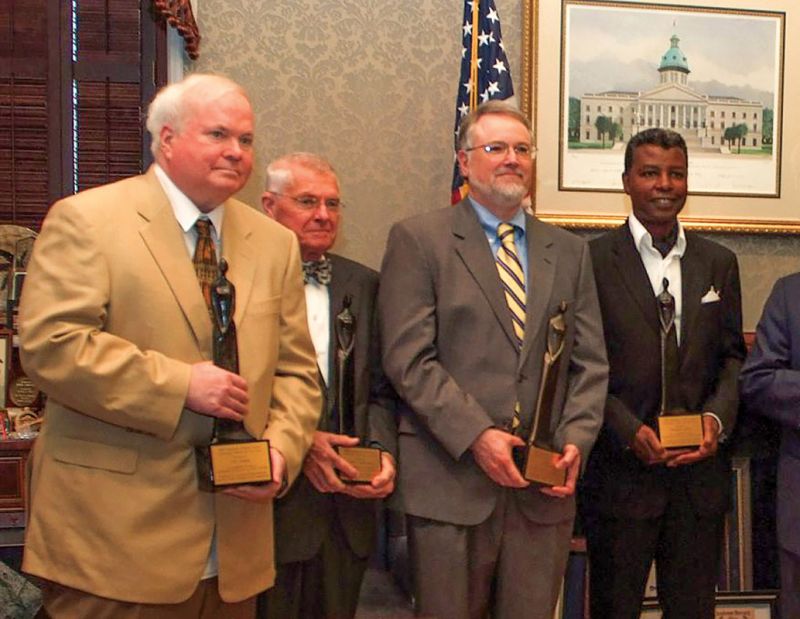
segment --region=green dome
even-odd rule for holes
[[[659,71],[672,70],[677,70],[686,73],[690,72],[686,56],[683,53],[678,46],[679,41],[679,37],[673,34],[671,38],[671,46],[663,56],[659,67]]]

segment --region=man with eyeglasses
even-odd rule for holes
[[[379,303],[384,369],[403,402],[398,407],[399,492],[408,516],[409,549],[418,614],[440,619],[491,616],[495,619],[551,618],[566,564],[575,510],[575,481],[601,425],[607,375],[602,329],[588,245],[576,236],[527,215],[520,206],[531,185],[533,146],[528,117],[506,102],[492,101],[482,105],[463,119],[458,137],[458,162],[471,194],[458,205],[410,218],[392,227],[382,268]],[[512,458],[512,448],[523,446],[530,433],[551,321],[563,305],[565,325],[563,362],[554,389],[550,436],[566,475],[565,485],[552,487],[531,484],[522,477]]]
[[[276,503],[276,558],[278,565],[276,585],[259,600],[259,617],[274,619],[342,619],[354,617],[362,578],[376,538],[376,500],[385,497],[394,490],[396,426],[394,420],[394,394],[381,369],[375,307],[378,283],[377,273],[365,266],[329,252],[335,241],[343,210],[336,173],[326,159],[310,153],[291,153],[268,164],[262,203],[265,213],[294,232],[299,240],[303,264],[309,328],[316,352],[322,390],[326,396],[319,425],[303,467],[303,474],[285,497]],[[341,433],[335,402],[334,373],[337,316],[347,304],[355,319],[353,419],[354,437]],[[337,446],[351,447],[359,444],[381,448],[382,470],[367,484],[345,483],[357,473],[353,466],[337,454]]]

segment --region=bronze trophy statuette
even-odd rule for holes
[[[348,294],[343,301],[343,309],[335,318],[336,349],[335,358],[336,362],[334,376],[335,396],[334,405],[338,415],[338,434],[352,436],[356,434],[354,424],[354,354],[356,319],[350,308],[352,300]],[[340,446],[336,448],[339,455],[357,470],[356,478],[341,476],[343,483],[368,484],[382,470],[381,449],[364,446]]]
[[[210,445],[196,447],[200,490],[213,492],[225,487],[244,485],[262,485],[272,481],[269,441],[264,439],[255,439],[246,431],[242,422],[215,417]],[[219,266],[219,277],[212,283],[211,298],[211,312],[213,323],[213,361],[215,365],[237,374],[239,370],[238,348],[236,330],[233,318],[235,307],[235,287],[226,277],[228,266],[226,259],[221,259]]]
[[[567,471],[555,466],[562,454],[553,450],[549,434],[557,381],[563,353],[566,330],[565,314],[567,309],[567,302],[561,301],[557,312],[548,322],[546,349],[544,355],[542,373],[530,435],[524,450],[524,458],[518,458],[518,465],[523,476],[527,481],[548,486],[563,486],[566,482]]]
[[[671,408],[669,401],[670,387],[670,380],[675,378],[667,369],[671,333],[675,328],[675,300],[672,294],[668,291],[669,281],[664,277],[662,292],[657,296],[660,325],[661,375],[661,404],[659,414],[657,419],[659,439],[664,449],[692,448],[699,446],[703,440],[703,430],[702,415],[695,413],[688,413]],[[675,340],[674,354],[677,355],[677,340]]]

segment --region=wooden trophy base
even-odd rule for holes
[[[357,470],[357,476],[354,478],[345,477],[340,475],[340,479],[345,483],[352,484],[368,484],[381,471],[382,465],[381,449],[370,447],[349,447],[341,446],[336,449],[339,455]]]
[[[538,447],[534,445],[528,445],[518,449],[516,460],[523,478],[530,482],[546,486],[563,486],[566,482],[567,470],[558,468],[554,465],[562,455],[560,453]]]
[[[228,487],[244,485],[263,485],[272,481],[272,476],[269,440],[246,440],[244,441],[220,441],[207,446],[196,448],[199,484],[201,490],[213,492]]]
[[[690,448],[695,448],[703,443],[703,423],[701,414],[681,414],[679,415],[663,415],[658,417],[658,431],[659,439],[663,447],[667,449]]]

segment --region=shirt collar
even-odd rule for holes
[[[640,254],[644,250],[655,253],[660,257],[662,257],[653,245],[652,236],[632,212],[628,218],[628,224],[636,249]],[[678,231],[678,236],[674,246],[667,256],[675,255],[680,258],[684,255],[686,247],[686,238],[684,229],[680,221],[677,221]]]
[[[184,232],[189,232],[200,217],[205,216],[211,221],[218,239],[221,239],[222,226],[224,211],[224,204],[218,206],[206,213],[199,210],[189,197],[180,190],[166,173],[158,164],[154,164],[154,171],[169,201],[178,222]]]
[[[488,234],[497,235],[497,226],[504,222],[488,209],[470,196],[468,196],[470,202],[477,216],[482,227]],[[506,222],[512,224],[525,233],[525,214],[521,206],[516,212],[514,216]]]

